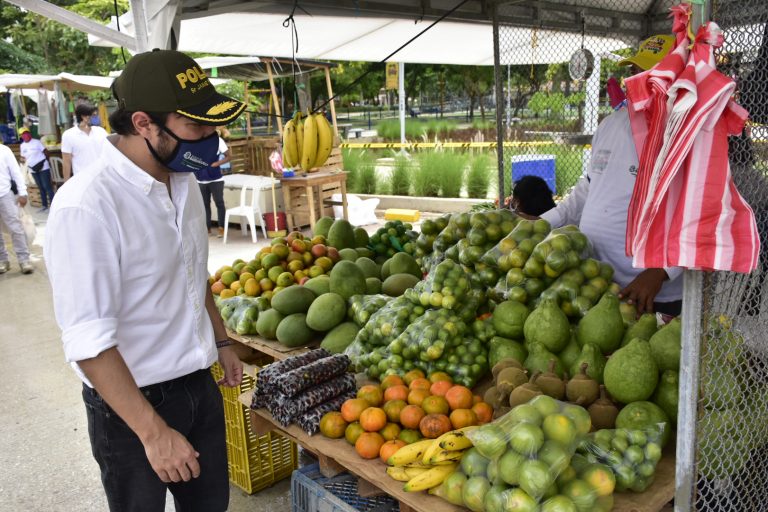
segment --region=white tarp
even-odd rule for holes
[[[54,90],[54,83],[59,82],[62,90],[87,92],[95,90],[106,89],[110,88],[113,78],[109,77],[82,75],[76,75],[68,73],[60,73],[56,75],[5,74],[0,75],[0,86],[6,89],[13,88],[44,88],[48,90]]]
[[[297,59],[357,61],[380,61],[429,25],[430,21],[415,23],[411,20],[371,17],[310,16],[298,12],[294,15],[299,41]],[[182,20],[178,50],[192,52],[208,52],[235,55],[264,55],[288,58],[292,57],[291,29],[283,27],[285,15],[233,12]],[[475,65],[493,65],[492,25],[441,21],[390,59],[397,62]],[[573,52],[581,47],[581,34],[538,30],[535,39],[530,28],[502,27],[502,36],[508,49],[508,41],[515,41],[515,48],[501,56],[503,65],[562,62],[568,61]],[[586,36],[585,48],[603,51],[614,51],[629,46],[620,40]],[[108,46],[112,44],[90,37],[91,44]],[[121,29],[132,35],[131,27],[123,27],[121,21]],[[557,44],[548,44],[549,39],[557,37]],[[153,33],[153,20],[150,20],[149,31]],[[538,41],[536,48],[531,47],[534,39]]]

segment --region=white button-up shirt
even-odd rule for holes
[[[82,380],[90,385],[76,362],[96,356],[111,347],[117,347],[139,387],[173,379],[210,366],[218,358],[211,321],[205,308],[208,244],[203,202],[192,173],[170,173],[171,197],[166,187],[134,164],[105,139],[102,144],[98,165],[74,176],[56,195],[48,218],[44,254],[52,287],[56,319],[61,329],[65,356]]]
[[[11,179],[15,180],[18,190],[18,195],[23,196],[27,195],[26,185],[15,156],[10,148],[0,143],[0,198],[5,195],[11,193]],[[1,239],[0,243],[4,243]]]
[[[62,135],[61,152],[72,154],[72,173],[81,172],[97,162],[102,141],[108,136],[107,132],[102,128],[98,126],[91,126],[88,134],[77,126],[75,126],[65,131]]]

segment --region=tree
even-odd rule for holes
[[[57,73],[63,71],[79,74],[89,74],[106,75],[110,71],[121,68],[123,64],[119,49],[90,46],[85,33],[31,12],[26,12],[14,6],[3,4],[0,14],[0,37],[10,43],[16,48],[30,56],[44,59],[46,69],[38,69],[37,72]],[[115,13],[113,0],[89,0],[85,2],[78,2],[74,0],[51,0],[52,3],[99,22],[106,23]],[[128,0],[117,0],[120,15],[128,9]],[[21,68],[12,68],[8,71],[23,72]],[[28,65],[19,60],[15,65],[23,66]],[[11,68],[3,59],[3,68]]]
[[[529,99],[540,90],[542,84],[546,79],[547,65],[517,65],[510,67],[509,91],[511,104],[514,109],[513,116],[518,117],[519,111],[528,104]]]

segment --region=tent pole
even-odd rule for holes
[[[328,97],[331,98],[330,103],[332,122],[334,133],[338,138],[339,134],[337,124],[336,114],[335,107],[335,101],[333,98],[332,84],[331,83],[329,68],[325,66],[324,70],[326,81]]]
[[[246,122],[247,136],[249,140],[252,136],[251,116],[249,111],[246,109]],[[247,79],[244,83],[244,101],[247,106],[249,102],[249,94],[248,83]]]
[[[275,108],[275,113],[277,117],[278,132],[282,134],[282,120],[278,97],[277,94],[274,81],[271,64],[270,62],[266,62],[266,67],[268,74],[272,98]]]

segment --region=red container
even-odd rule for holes
[[[276,212],[277,224],[276,226],[275,219],[275,212],[266,212],[263,216],[267,231],[280,231],[286,229],[286,216],[284,212]]]

